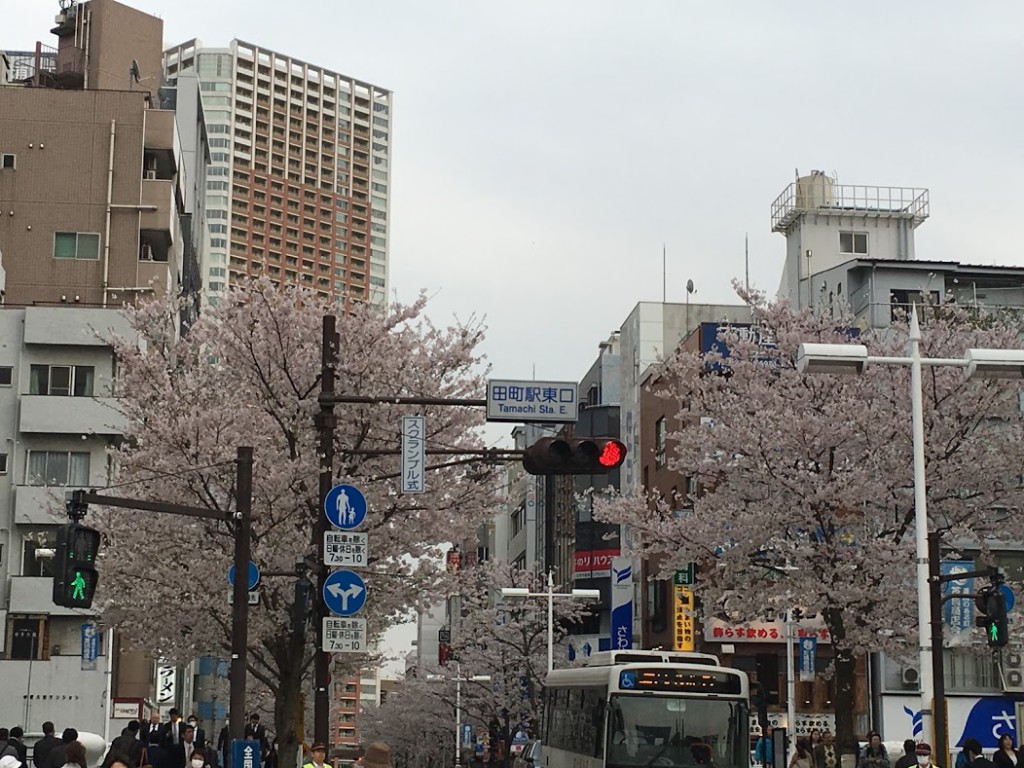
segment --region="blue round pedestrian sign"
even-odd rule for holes
[[[323,595],[324,601],[328,609],[333,613],[340,616],[351,616],[357,614],[364,606],[366,599],[366,586],[362,578],[354,571],[343,569],[332,572],[324,582]]]
[[[247,578],[248,590],[252,591],[260,581],[260,573],[258,567],[253,561],[249,561]],[[229,585],[234,585],[235,573],[235,565],[230,565],[228,573],[228,577]]]
[[[359,489],[351,485],[344,484],[333,487],[327,494],[324,505],[324,511],[333,526],[347,530],[357,528],[365,519],[367,507],[365,497]]]

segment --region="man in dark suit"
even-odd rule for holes
[[[154,731],[160,733],[162,739],[162,725],[159,712],[156,710],[152,710],[149,721],[141,724],[140,731],[140,738],[144,746],[148,745],[150,733]]]
[[[168,752],[169,768],[190,768],[190,763],[193,753],[204,754],[197,746],[194,739],[195,737],[194,729],[189,725],[185,725],[182,730],[179,744],[170,746],[167,750]]]
[[[79,735],[76,729],[72,728],[65,728],[62,733],[61,739],[61,743],[48,752],[46,763],[46,768],[62,768],[67,762],[67,745],[77,740]]]
[[[33,748],[33,761],[35,768],[46,768],[48,755],[55,748],[61,744],[61,740],[54,735],[55,727],[52,721],[47,721],[42,724],[42,729],[44,736],[36,742]]]
[[[180,711],[173,707],[169,712],[169,721],[161,726],[163,735],[162,745],[167,751],[171,747],[180,745],[183,732],[186,726],[182,721]]]
[[[260,752],[261,758],[266,755],[269,749],[269,744],[266,729],[259,721],[261,716],[257,713],[250,714],[250,722],[245,726],[244,736],[246,739],[258,741],[260,746]]]
[[[226,722],[219,735],[217,745],[217,749],[220,756],[220,768],[230,768],[230,751],[231,743],[229,723],[230,723],[230,714],[226,712],[225,717]]]
[[[143,759],[146,764],[153,766],[153,768],[170,768],[168,753],[161,745],[162,737],[162,733],[160,729],[150,728],[149,739]]]
[[[204,749],[207,747],[206,740],[205,730],[199,726],[197,715],[193,714],[188,717],[188,725],[192,727],[195,733],[194,738],[194,742],[198,748]]]

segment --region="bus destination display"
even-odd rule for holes
[[[740,677],[727,671],[709,670],[699,672],[688,670],[662,668],[658,669],[640,669],[622,670],[619,675],[619,688],[623,690],[702,693],[711,694],[740,694],[742,690]]]

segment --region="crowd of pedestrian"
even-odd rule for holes
[[[946,768],[935,764],[931,744],[908,739],[903,742],[904,754],[892,761],[878,732],[872,731],[866,735],[866,743],[863,747],[858,743],[851,745],[857,768]],[[990,760],[984,756],[982,746],[978,740],[970,737],[963,740],[954,768],[1024,768],[1024,753],[1017,748],[1011,735],[1004,732],[999,739],[999,746]],[[840,761],[833,734],[813,729],[808,738],[800,737],[795,743],[795,750],[788,760],[787,768],[840,768]],[[769,767],[774,765],[772,731],[770,727],[756,742],[754,752],[754,762]]]

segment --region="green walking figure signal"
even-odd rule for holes
[[[85,600],[86,595],[85,594],[86,581],[81,572],[76,570],[75,578],[72,583],[73,590],[72,597],[73,600]]]

